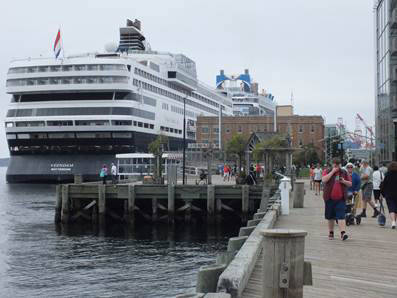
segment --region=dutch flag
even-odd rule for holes
[[[55,56],[56,60],[58,58],[60,54],[62,49],[61,46],[61,36],[60,29],[59,29],[55,40],[53,49],[54,51]]]

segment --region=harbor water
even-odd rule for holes
[[[109,225],[105,231],[97,231],[90,225],[65,228],[54,226],[55,185],[6,184],[5,179],[6,168],[0,168],[0,297],[172,297],[179,293],[193,292],[199,267],[213,263],[217,253],[226,249],[228,237],[237,236],[240,225],[238,222],[224,224],[209,228],[206,224],[194,223],[190,225],[181,224],[172,229],[165,224],[153,225],[149,223],[139,224],[133,232],[122,225]]]

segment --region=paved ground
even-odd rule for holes
[[[289,216],[281,216],[276,224],[276,228],[286,228],[303,229],[308,232],[305,249],[305,259],[312,262],[314,286],[304,288],[304,297],[317,298],[322,297],[375,298],[397,298],[397,230],[391,230],[389,217],[387,221],[387,226],[383,228],[377,225],[376,219],[369,218],[363,219],[362,225],[348,227],[349,240],[343,242],[338,239],[332,241],[328,240],[328,233],[326,223],[323,217],[323,199],[319,196],[315,196],[313,192],[308,189],[308,184],[306,184],[305,209],[293,209]],[[334,234],[339,235],[337,228]],[[368,213],[372,216],[372,210]]]

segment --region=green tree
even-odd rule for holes
[[[162,156],[164,152],[164,148],[165,148],[168,142],[168,140],[167,136],[162,135],[158,135],[158,137],[152,142],[148,145],[148,151],[154,155],[155,164],[154,179],[158,184],[160,180],[161,182],[162,174]]]
[[[238,168],[238,172],[240,175],[242,164],[242,163],[245,151],[247,140],[243,135],[239,134],[234,134],[231,139],[226,145],[226,153],[232,155],[236,156],[238,159],[238,164],[239,164]]]
[[[310,144],[302,146],[302,150],[298,151],[293,154],[293,161],[295,165],[299,165],[304,166],[311,164],[316,164],[320,162],[320,160],[317,153],[317,148],[313,145],[315,144]]]
[[[280,135],[276,135],[272,137],[257,144],[256,145],[253,151],[253,155],[254,159],[258,161],[262,159],[263,157],[263,153],[265,149],[273,149],[284,148],[288,147],[288,143],[284,136]]]

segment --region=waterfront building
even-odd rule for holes
[[[397,7],[397,1],[393,0],[380,0],[375,2],[375,12],[374,19],[375,27],[376,67],[375,121],[376,133],[376,156],[378,162],[396,160],[396,141],[397,131],[395,123],[397,122]]]
[[[318,156],[322,159],[324,155],[324,120],[322,116],[284,115],[286,116],[277,116],[276,132],[282,134],[291,136],[291,146],[297,148],[306,145],[313,144],[317,149]],[[232,116],[228,117],[222,117],[221,132],[222,149],[225,145],[231,139],[234,134],[240,134],[248,137],[254,132],[269,133],[274,132],[274,116]],[[219,122],[217,117],[198,117],[197,124],[197,143],[209,144],[210,143],[219,145]]]
[[[231,98],[200,82],[197,76],[196,63],[185,55],[154,51],[150,47],[142,31],[140,22],[128,20],[126,26],[120,28],[120,41],[118,46],[107,46],[106,52],[85,54],[55,58],[29,58],[12,61],[8,72],[6,86],[11,98],[5,121],[7,139],[11,158],[7,173],[7,181],[59,181],[72,179],[74,174],[81,174],[87,178],[97,179],[98,172],[104,162],[108,164],[115,160],[115,155],[122,153],[147,152],[147,146],[160,134],[168,137],[167,150],[180,150],[183,144],[184,114],[186,115],[186,135],[187,143],[196,141],[196,120],[199,115],[218,117],[220,110],[223,115],[232,115],[232,102]]]

